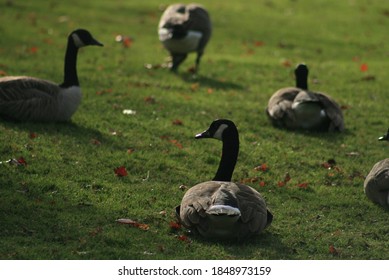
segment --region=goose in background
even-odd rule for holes
[[[223,144],[222,151],[222,156],[220,162],[219,167],[213,180],[200,183],[192,187],[185,193],[180,206],[177,206],[176,211],[179,220],[182,225],[206,238],[227,239],[234,239],[242,241],[251,236],[258,234],[271,224],[273,216],[267,208],[265,200],[262,197],[254,188],[243,184],[231,182],[232,175],[236,164],[239,151],[239,140],[238,131],[235,125],[232,121],[224,119],[220,119],[213,122],[207,130],[195,136],[196,139],[211,138],[221,140]]]
[[[308,88],[308,67],[304,64],[299,64],[295,70],[296,87],[289,87],[280,89],[273,94],[268,103],[266,110],[268,116],[274,126],[283,127],[288,129],[297,130],[326,131],[344,131],[344,126],[343,115],[340,107],[331,97],[323,93],[310,91]]]
[[[364,182],[364,191],[366,195],[371,201],[384,207],[389,209],[389,158],[380,161],[375,164],[367,176]],[[389,141],[389,128],[388,132],[377,140],[381,141]]]
[[[81,99],[81,91],[77,73],[76,65],[78,49],[89,45],[104,46],[94,38],[87,30],[81,29],[77,29],[68,36],[64,67],[64,79],[63,83],[59,85],[53,82],[33,77],[23,76],[8,76],[0,78],[0,117],[10,120],[21,121],[30,121],[47,122],[66,121],[70,120],[80,103]]]
[[[172,63],[171,70],[175,72],[177,71],[179,66],[186,58],[189,52],[197,52],[197,57],[195,63],[194,73],[196,74],[199,69],[200,60],[204,52],[204,50],[211,36],[212,31],[212,27],[209,15],[206,9],[200,5],[191,3],[193,4],[174,4],[167,7],[160,19],[158,29],[159,39],[167,50],[169,51],[172,58]]]

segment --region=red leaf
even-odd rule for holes
[[[335,246],[331,244],[329,247],[329,253],[330,253],[335,256],[339,255],[339,251],[334,247]]]
[[[268,167],[266,163],[265,163],[261,164],[261,165],[254,168],[256,171],[261,171],[265,172],[268,171]]]
[[[207,91],[208,94],[212,94],[213,93],[213,89],[212,88],[208,88]]]
[[[169,227],[173,230],[178,230],[182,227],[181,226],[180,224],[173,221],[172,220],[169,224]]]
[[[38,48],[36,47],[32,47],[29,49],[29,53],[34,54],[38,51]]]
[[[190,240],[186,235],[179,235],[177,238],[182,241],[187,242],[188,242],[189,244]]]
[[[265,182],[264,181],[260,181],[259,184],[262,188],[263,187],[265,186]]]
[[[177,119],[173,121],[172,124],[174,125],[178,125],[179,126],[183,125],[183,122],[181,120]]]
[[[264,42],[260,41],[255,41],[255,43],[254,43],[256,47],[260,47],[264,45]]]
[[[128,174],[125,167],[123,166],[116,168],[114,170],[116,176],[121,177],[127,176]]]
[[[17,163],[20,165],[27,166],[27,163],[23,157],[21,157],[17,159]]]
[[[364,63],[360,65],[360,70],[361,72],[365,72],[368,71],[368,65],[365,63]]]
[[[168,141],[170,142],[176,146],[180,149],[183,149],[183,146],[178,140],[172,139]]]
[[[6,71],[2,70],[0,70],[0,76],[7,76],[8,75]]]
[[[31,139],[35,139],[37,136],[37,134],[33,132],[30,132],[29,135],[30,140]]]
[[[285,182],[283,181],[279,181],[278,184],[279,187],[281,187],[285,186]]]
[[[309,184],[305,182],[303,183],[299,183],[297,186],[300,188],[307,189],[308,185]]]

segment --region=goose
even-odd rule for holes
[[[173,72],[177,72],[179,66],[186,58],[189,52],[197,52],[197,57],[195,63],[194,74],[198,73],[200,60],[204,52],[204,50],[211,36],[212,31],[212,27],[209,15],[206,9],[200,5],[192,3],[193,4],[173,4],[167,7],[161,16],[158,27],[159,40],[160,40],[165,48],[169,51],[172,58],[172,64],[171,69]]]
[[[79,48],[90,45],[104,46],[94,38],[87,30],[81,29],[77,29],[70,33],[68,37],[65,57],[64,70],[64,79],[63,83],[59,85],[53,82],[33,77],[23,76],[8,76],[0,78],[0,117],[10,120],[19,121],[45,122],[68,121],[76,110],[81,100],[81,93],[76,66],[77,56]]]
[[[297,130],[324,131],[344,131],[344,126],[343,115],[340,107],[331,97],[326,94],[319,92],[315,92],[308,90],[308,67],[304,64],[298,64],[295,70],[296,87],[288,87],[280,89],[273,94],[269,100],[266,110],[267,115],[274,126],[283,127],[288,129]]]
[[[213,180],[200,183],[190,188],[184,195],[180,205],[176,207],[176,212],[179,222],[185,227],[197,234],[206,238],[224,240],[228,239],[242,241],[261,232],[271,224],[273,217],[272,213],[267,208],[266,203],[262,196],[253,188],[244,184],[231,182],[231,178],[236,164],[239,151],[239,140],[238,131],[235,125],[231,120],[223,119],[214,120],[207,130],[195,136],[196,139],[211,138],[221,140],[223,144],[222,151],[222,155],[218,169]]]
[[[389,208],[389,158],[380,161],[375,164],[367,176],[364,182],[364,191],[366,195],[371,201],[384,207]],[[377,140],[381,141],[389,141],[389,128],[386,135],[382,136]]]

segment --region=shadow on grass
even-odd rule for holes
[[[90,140],[92,138],[100,139],[103,138],[103,134],[96,129],[85,127],[81,125],[71,122],[73,121],[65,122],[48,123],[40,122],[23,122],[11,121],[0,119],[0,124],[6,128],[15,130],[24,131],[28,133],[35,133],[38,135],[42,135],[46,134],[51,135],[70,136],[75,138],[82,139],[86,138]]]
[[[243,90],[245,88],[241,85],[233,82],[225,81],[221,79],[215,79],[200,75],[194,78],[193,74],[187,73],[184,73],[180,74],[176,74],[182,78],[182,80],[188,83],[199,83],[199,86],[204,87],[206,87],[214,89],[239,90]]]
[[[225,252],[229,254],[232,258],[237,259],[261,259],[262,256],[267,256],[268,259],[290,259],[294,253],[294,249],[289,247],[284,244],[278,234],[271,232],[271,227],[256,237],[252,237],[246,240],[238,242],[237,241],[209,240],[196,235],[197,236],[191,236],[206,245],[212,245],[217,244],[223,248]]]

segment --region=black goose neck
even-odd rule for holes
[[[239,138],[238,133],[236,127],[229,129],[231,130],[225,132],[223,136],[223,140],[222,154],[218,169],[214,178],[213,181],[224,181],[231,182],[233,172],[237,161],[239,150]]]
[[[299,88],[306,90],[308,90],[308,87],[307,76],[297,75],[296,80],[296,87]]]
[[[77,60],[78,49],[75,45],[72,39],[69,37],[66,51],[65,55],[64,72],[64,80],[62,84],[59,86],[65,88],[73,86],[79,86],[79,82],[77,72],[76,66]]]

